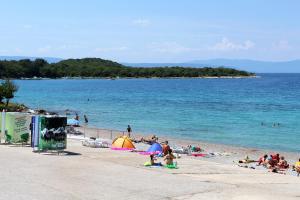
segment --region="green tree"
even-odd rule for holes
[[[11,81],[7,79],[7,80],[4,81],[1,85],[1,89],[3,97],[4,98],[6,99],[6,107],[8,106],[9,102],[13,97],[14,99],[15,91],[16,93],[18,89],[17,85],[16,85]]]

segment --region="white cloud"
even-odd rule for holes
[[[137,26],[144,27],[145,27],[149,26],[151,22],[147,19],[136,19],[132,21],[133,24]]]
[[[219,51],[224,51],[241,50],[248,50],[254,47],[255,45],[255,43],[249,40],[247,40],[242,43],[235,43],[224,37],[221,42],[216,43],[213,47],[209,48],[212,50]]]
[[[128,50],[128,47],[124,46],[120,46],[122,47],[115,47],[101,48],[96,48],[95,51],[98,52],[111,52],[124,51]]]

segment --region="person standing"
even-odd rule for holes
[[[131,135],[132,130],[130,125],[128,125],[127,130],[128,136],[130,139]]]
[[[75,118],[74,119],[78,121],[79,121],[79,116],[77,112],[75,115]]]
[[[86,115],[84,115],[84,119],[86,124],[88,124],[88,119]]]
[[[170,149],[170,147],[168,143],[168,141],[165,141],[162,147],[163,153],[163,154],[165,157],[168,153]]]

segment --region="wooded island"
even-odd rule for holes
[[[243,77],[254,76],[255,74],[230,68],[220,67],[215,68],[211,67],[194,68],[188,67],[153,67],[149,68],[143,67],[135,67],[125,66],[119,63],[98,58],[85,58],[81,59],[69,59],[61,61],[57,63],[49,63],[43,59],[29,60],[31,59],[25,59],[17,61],[9,61],[5,60],[0,62],[0,78],[31,78],[35,77],[46,78],[79,77],[109,78],[114,78],[118,77],[123,78],[147,78],[158,77],[162,78],[183,77]]]

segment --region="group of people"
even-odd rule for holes
[[[128,125],[127,128],[127,135],[130,139],[136,143],[140,143],[141,142],[143,143],[152,145],[153,143],[157,143],[158,141],[158,137],[155,135],[150,136],[152,137],[147,138],[141,137],[141,139],[135,139],[133,138],[131,132],[132,134],[132,129],[130,125]]]
[[[169,141],[165,141],[162,146],[163,149],[162,154],[164,156],[164,160],[166,165],[172,165],[174,164],[173,160],[176,158],[173,154],[172,150],[169,145],[168,142]],[[152,145],[154,143],[158,142],[158,138],[156,135],[152,135],[149,139],[146,139],[142,137],[139,141],[133,140],[136,142],[141,142]],[[158,165],[162,163],[155,163],[156,158],[155,157],[153,154],[151,155],[150,156],[150,161],[151,165]],[[132,129],[130,125],[128,125],[127,128],[127,134],[131,139],[131,135]]]
[[[272,171],[277,173],[279,172],[290,168],[290,166],[286,160],[285,160],[284,156],[280,156],[280,154],[276,153],[278,154],[269,155],[269,156],[266,154],[260,158],[259,157],[258,164],[256,165],[261,165]],[[296,171],[299,177],[300,171],[300,158],[299,161],[295,163],[296,164],[292,166],[292,169]]]
[[[279,123],[274,123],[273,122],[272,127],[280,127],[282,125]],[[266,126],[267,124],[263,122],[261,122],[261,126]]]
[[[84,115],[84,121],[87,125],[88,122],[88,119],[86,115]],[[74,119],[78,121],[79,121],[79,117],[78,113],[76,113]]]
[[[168,141],[165,141],[162,145],[162,155],[166,165],[174,165],[174,164],[173,160],[176,159],[176,158],[173,153],[173,152],[168,143]],[[158,137],[155,135],[153,135],[149,138],[143,138],[143,137],[139,140],[137,140],[133,139],[133,141],[137,143],[141,142],[151,145],[158,142]],[[150,157],[150,163],[152,166],[159,165],[163,165],[160,163],[156,163],[155,161],[157,160],[155,155],[151,154]],[[132,138],[131,132],[132,134],[132,129],[130,125],[128,125],[127,128],[127,136],[130,138]]]
[[[282,155],[281,157],[278,153],[267,156],[269,155],[265,154],[264,156],[260,157],[258,161],[254,160],[250,160],[248,156],[244,159],[239,161],[239,163],[243,163],[248,164],[248,163],[257,162],[257,166],[261,165],[269,169],[273,172],[280,173],[285,170],[291,167]],[[174,165],[174,159],[177,159],[176,158],[173,153],[173,152],[168,143],[168,141],[166,141],[162,144],[163,152],[162,150],[163,161],[164,159],[166,165]],[[137,141],[135,139],[135,142],[142,142],[150,145],[154,143],[158,142],[158,136],[157,138],[155,134],[148,139],[146,139],[142,137],[141,140]],[[300,158],[299,161],[295,163],[292,167],[293,170],[297,172],[298,176],[300,175]],[[150,164],[153,165],[163,165],[160,163],[156,163],[155,161],[157,160],[155,155],[151,154],[150,157]],[[128,136],[129,137],[131,137],[131,134],[132,130],[130,125],[129,124],[127,128]],[[279,127],[279,122],[278,125]],[[175,165],[177,164],[176,162]]]
[[[284,156],[280,156],[277,152],[277,154],[269,155],[269,156],[266,154],[260,158],[259,157],[258,164],[258,165],[262,165],[269,169],[288,169],[289,167],[289,165],[285,159]]]
[[[173,152],[168,143],[168,141],[165,141],[162,146],[162,153],[163,159],[166,165],[168,166],[172,166],[177,167],[177,163],[174,163],[174,159],[176,159],[176,157],[173,153]],[[163,165],[160,163],[156,163],[155,161],[157,160],[155,156],[156,155],[151,154],[150,157],[150,161],[151,165],[155,166],[156,165]]]

